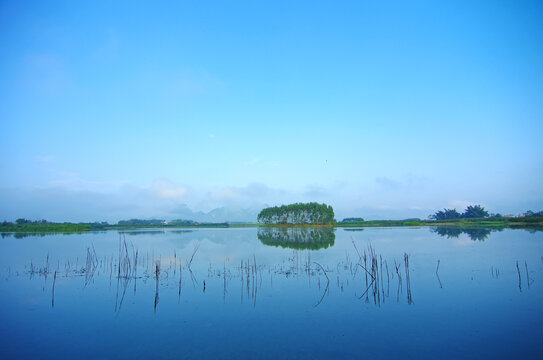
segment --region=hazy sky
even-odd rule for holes
[[[423,217],[443,207],[463,208],[477,202],[493,212],[516,213],[530,209],[543,211],[543,3],[539,1],[453,1],[358,1],[348,2],[284,1],[211,2],[111,1],[1,1],[0,6],[0,220],[20,217],[78,221],[111,220],[134,217],[177,218],[182,208],[205,212],[218,207],[259,210],[262,206],[310,200],[332,204],[339,218],[349,216],[390,218]]]

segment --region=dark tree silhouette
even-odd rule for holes
[[[482,206],[478,205],[474,205],[474,206],[471,205],[467,207],[462,215],[463,218],[484,218],[489,216],[488,212]]]

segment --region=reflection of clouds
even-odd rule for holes
[[[466,246],[473,245],[473,241],[472,241],[468,238],[458,238],[454,240],[453,243],[456,246],[462,246],[460,247]]]

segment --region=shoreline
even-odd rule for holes
[[[543,218],[538,217],[536,218],[517,218],[495,219],[467,219],[440,221],[428,220],[422,220],[418,221],[410,220],[380,220],[346,223],[324,224],[269,224],[247,223],[218,223],[191,225],[152,225],[130,226],[106,225],[91,223],[59,223],[12,225],[0,225],[0,233],[71,233],[116,230],[159,229],[163,230],[172,229],[205,229],[228,228],[359,228],[382,227],[435,227],[433,226],[456,228],[499,228],[537,230],[543,230]]]

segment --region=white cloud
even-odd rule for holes
[[[230,199],[234,199],[239,197],[239,194],[237,189],[232,187],[226,187],[228,188],[223,188],[219,190],[215,191],[209,193],[209,196],[213,199],[217,200]]]
[[[472,204],[474,203],[466,200],[450,200],[449,203],[451,207],[457,209],[461,212],[470,205],[474,205]]]
[[[165,179],[158,179],[153,182],[152,189],[153,193],[162,198],[171,199],[178,199],[183,198],[187,195],[188,191],[187,187],[173,183],[172,181]]]

